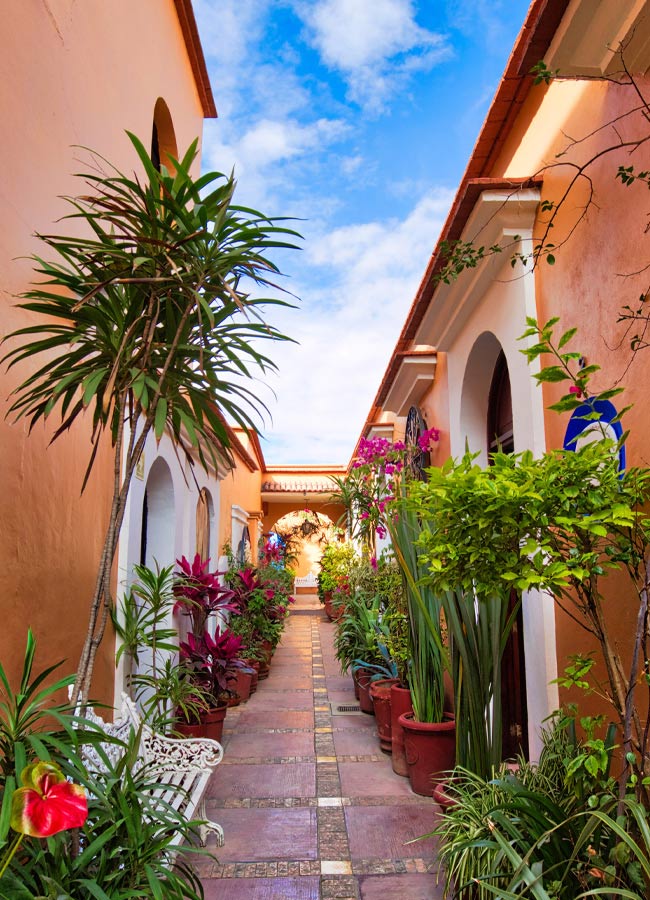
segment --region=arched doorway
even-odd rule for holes
[[[296,575],[300,577],[317,572],[324,547],[327,541],[333,539],[336,529],[331,519],[327,514],[307,509],[302,509],[284,515],[276,521],[271,530],[281,536],[287,547],[288,552],[287,563],[296,571]]]
[[[175,507],[173,483],[169,465],[159,456],[152,465],[147,479],[143,502],[140,550],[140,563],[154,569],[156,563],[161,567],[173,564],[175,557],[174,547],[175,535]]]
[[[503,759],[511,759],[521,753],[528,758],[528,730],[526,689],[523,612],[520,603],[518,612],[503,655],[501,693],[503,717]],[[495,363],[490,384],[487,413],[487,444],[489,465],[494,452],[511,453],[515,452],[513,424],[512,393],[507,361],[504,352],[500,350]],[[512,612],[519,600],[516,591],[511,591],[508,613]]]

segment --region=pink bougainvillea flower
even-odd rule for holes
[[[581,388],[577,385],[573,385],[569,387],[569,393],[577,395],[578,397],[582,397],[583,396],[583,392]]]
[[[440,437],[440,430],[434,427],[424,431],[418,439],[418,444],[421,450],[425,452],[430,449],[432,443],[438,442]]]
[[[22,786],[13,793],[10,823],[12,828],[19,833],[38,838],[45,838],[64,830],[81,827],[87,819],[88,807],[84,789],[79,785],[68,782],[58,766],[45,762],[37,762],[24,768],[21,775]]]

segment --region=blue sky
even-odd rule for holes
[[[271,352],[281,371],[258,390],[272,413],[262,428],[264,454],[269,464],[348,462],[411,302],[527,10],[530,0],[193,0],[219,117],[204,124],[203,169],[234,170],[238,179],[236,201],[275,216],[296,216],[304,239],[301,252],[287,252],[276,260],[287,277],[284,284],[300,298],[298,309],[274,312],[271,321],[300,343],[276,345]]]

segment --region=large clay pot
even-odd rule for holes
[[[243,659],[247,666],[251,671],[251,675],[250,696],[257,690],[258,680],[259,664],[259,660],[247,659]]]
[[[398,683],[398,679],[380,679],[370,683],[369,693],[372,701],[376,720],[377,732],[382,752],[392,753],[391,697],[391,686]]]
[[[434,784],[433,793],[433,797],[441,809],[443,813],[451,809],[460,802],[455,794],[449,789],[451,784],[453,784],[453,778],[451,782],[442,780]]]
[[[258,672],[258,680],[262,680],[268,677],[273,653],[273,644],[269,641],[264,641],[260,644],[259,649],[261,656]]]
[[[361,711],[370,715],[374,715],[374,708],[369,691],[372,673],[365,669],[361,668],[357,670],[357,681],[359,689],[359,702]]]
[[[450,714],[445,714],[445,720],[441,723],[416,722],[413,718],[413,713],[404,713],[398,718],[404,732],[404,743],[411,787],[414,792],[420,795],[431,797],[433,793],[434,782],[440,780],[455,764],[455,718]]]
[[[254,670],[247,667],[238,670],[236,678],[229,682],[229,689],[234,692],[234,696],[228,699],[228,706],[230,707],[239,705],[241,702],[249,699],[253,674]]]
[[[359,667],[354,665],[351,670],[352,674],[352,678],[354,687],[354,695],[356,700],[359,700],[359,690],[358,675]]]
[[[408,766],[406,760],[404,745],[404,735],[402,727],[399,723],[399,717],[404,713],[412,711],[411,693],[409,689],[394,684],[391,688],[391,724],[392,768],[395,773],[404,777],[408,776]]]
[[[228,707],[226,703],[212,708],[201,715],[199,723],[191,724],[186,721],[181,720],[176,723],[175,730],[186,737],[209,738],[220,742],[223,734],[224,721]]]
[[[330,621],[336,621],[342,617],[345,611],[345,606],[342,604],[334,604],[330,593],[324,594],[324,603],[325,611]]]

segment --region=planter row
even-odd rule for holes
[[[396,679],[371,680],[371,673],[362,669],[356,669],[353,674],[355,693],[363,713],[375,715],[377,722],[377,733],[382,751],[391,754],[393,771],[400,776],[408,776],[412,791],[423,796],[432,796],[436,785],[455,764],[455,719],[452,713],[445,714],[445,720],[441,723],[421,723],[414,720],[410,691],[400,686]]]
[[[258,681],[268,677],[273,650],[271,643],[266,641],[267,646],[263,646],[264,655],[261,661],[245,659],[246,667],[240,670],[230,686],[235,695],[227,701],[203,713],[200,720],[197,724],[192,724],[182,721],[177,722],[175,731],[186,737],[207,738],[221,742],[226,714],[228,708],[247,701],[252,694],[257,690]]]

